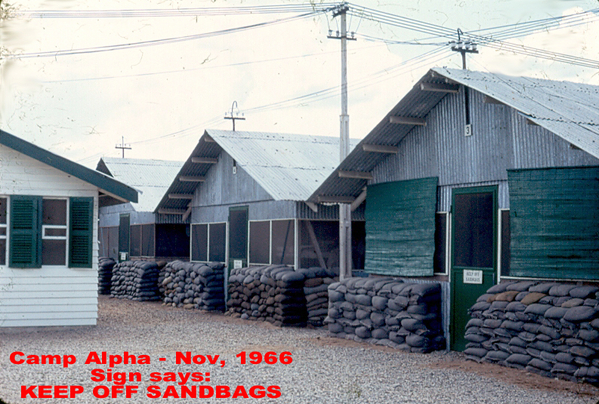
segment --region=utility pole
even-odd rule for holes
[[[466,62],[466,53],[479,53],[477,48],[477,44],[469,41],[462,41],[461,36],[463,33],[459,27],[457,31],[458,37],[458,41],[451,42],[451,50],[453,51],[460,52],[462,57],[462,69],[465,70],[467,69]],[[465,129],[464,136],[472,136],[473,132],[472,127],[470,114],[469,97],[469,88],[465,87],[464,95],[465,115]]]
[[[343,3],[334,11],[333,17],[340,16],[340,33],[338,30],[334,37],[330,31],[328,38],[341,39],[341,104],[340,127],[340,162],[346,158],[350,151],[349,136],[348,93],[347,88],[347,39],[355,40],[353,33],[349,38],[347,32],[347,18],[346,14],[349,8],[347,3]],[[352,254],[351,215],[351,204],[339,204],[339,249],[340,279],[342,280],[352,276]]]
[[[122,141],[121,145],[118,144],[114,147],[117,149],[121,149],[122,151],[122,158],[126,157],[125,156],[125,150],[131,150],[132,148],[130,144],[125,144],[124,141],[124,136],[122,136]]]
[[[457,31],[458,37],[458,41],[454,41],[450,42],[452,51],[460,52],[462,57],[462,67],[465,71],[467,69],[466,62],[466,53],[479,53],[477,48],[477,44],[469,41],[462,41],[461,36],[463,33],[458,27]]]
[[[245,118],[242,112],[241,116],[240,116],[236,101],[234,101],[232,105],[231,110],[230,112],[225,112],[225,116],[224,119],[227,119],[232,120],[233,127],[233,131],[235,131],[235,121],[238,120],[245,120]],[[226,115],[229,113],[231,115]],[[236,108],[236,113],[235,111]]]

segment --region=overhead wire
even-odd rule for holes
[[[470,31],[466,32],[479,35],[485,32],[490,32],[493,38],[500,39],[510,39],[532,34],[551,29],[552,31],[561,29],[570,28],[599,20],[599,8],[596,8],[578,13],[571,14],[564,16],[554,17],[526,22],[493,27]]]
[[[442,38],[454,41],[458,39],[457,31],[441,26],[364,7],[352,5],[347,14],[359,17],[361,22],[363,18],[383,24],[426,34],[433,37],[409,41],[397,41],[366,35],[362,35],[366,40],[383,42],[387,44],[414,45],[444,45],[444,46],[404,62],[397,66],[383,70],[356,81],[349,86],[353,90],[360,89],[405,73],[407,69],[422,65],[433,59],[439,60],[451,52],[446,47],[447,43],[427,42],[429,40]],[[484,46],[506,51],[589,67],[599,67],[598,61],[511,43],[501,39],[510,39],[547,29],[556,25],[560,28],[577,26],[597,19],[597,8],[586,12],[567,16],[557,17],[517,24],[506,25],[465,32],[463,36]],[[285,100],[246,109],[245,112],[261,112],[285,108],[307,102],[316,102],[336,96],[340,90],[336,86]],[[211,33],[183,37],[179,40],[189,40],[212,35],[219,35],[291,20],[308,17],[317,13],[329,11],[338,6],[330,2],[326,7],[318,10],[312,6],[311,12],[298,16]],[[246,8],[212,10],[212,15],[248,14],[294,12],[300,10],[284,6],[285,12],[280,9],[264,7],[260,9],[252,8]],[[194,134],[196,129],[202,126],[219,122],[223,117],[217,117],[196,125],[164,135],[131,143],[139,144],[150,143],[173,137],[182,137]],[[120,15],[105,13],[100,16],[105,18],[118,17],[127,18],[132,16],[159,17],[187,15],[197,15],[198,9],[188,10],[188,14],[178,12],[173,14],[164,12],[139,14],[139,10],[126,10]],[[51,16],[47,14],[36,16],[30,13],[30,18],[92,18],[91,14],[62,14],[56,13]],[[153,41],[124,45],[152,46],[142,45]],[[55,56],[57,52],[48,52],[49,56]],[[180,38],[168,38],[163,41],[176,40]],[[100,18],[96,13],[93,18]],[[391,76],[390,71],[396,71]]]
[[[349,89],[355,91],[410,72],[411,70],[422,66],[431,62],[431,58],[438,60],[447,56],[451,52],[443,47],[424,53],[401,63],[379,71],[371,75],[359,79],[350,84]],[[319,102],[339,95],[340,91],[339,86],[335,86],[300,96],[284,100],[244,109],[244,113],[254,112],[257,113],[287,108],[309,102]],[[166,139],[181,138],[195,134],[197,134],[196,129],[201,128],[205,128],[218,123],[223,119],[222,116],[217,116],[195,125],[163,135],[138,141],[130,142],[131,145],[150,144]],[[83,161],[91,157],[87,157],[80,160]],[[373,78],[378,79],[373,82]]]
[[[536,48],[509,42],[497,39],[491,36],[486,36],[478,35],[467,32],[463,34],[470,41],[474,42],[478,45],[491,47],[498,50],[502,50],[524,55],[585,67],[599,68],[599,61]],[[363,14],[364,18],[384,24],[402,28],[436,35],[436,38],[443,37],[454,41],[461,40],[456,31],[434,24],[426,23],[400,16],[363,7],[358,6],[354,8],[359,12]]]
[[[175,37],[121,44],[66,50],[48,51],[18,54],[11,54],[0,56],[0,59],[18,59],[35,58],[52,57],[72,55],[97,53],[111,51],[137,48],[151,46],[169,44],[212,37],[241,32],[253,29],[260,28],[307,18],[313,16],[316,12],[307,13],[290,17],[238,27],[198,34]]]
[[[295,59],[333,54],[339,54],[338,50],[334,51],[320,52],[299,55],[249,61],[226,64],[212,65],[202,65],[199,67],[189,68],[174,70],[153,72],[111,76],[87,77],[81,78],[41,81],[42,84],[76,82],[117,79],[128,78],[142,77],[159,75],[184,73],[208,69],[216,69],[249,65],[274,62]],[[360,50],[369,49],[385,45],[378,44],[380,45],[375,45],[360,47],[355,49],[356,51]]]
[[[135,9],[113,10],[19,10],[14,12],[15,16],[23,18],[38,19],[63,19],[74,18],[79,19],[84,18],[161,18],[184,17],[209,16],[248,15],[317,12],[329,11],[337,7],[339,3],[321,3],[319,4],[286,4],[254,6],[212,7],[188,8],[164,9]]]

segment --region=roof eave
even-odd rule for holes
[[[18,152],[28,156],[45,164],[80,179],[116,196],[127,201],[138,202],[138,196],[136,190],[98,171],[93,170],[60,156],[17,137],[0,129],[0,144],[10,148]]]

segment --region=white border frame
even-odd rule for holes
[[[65,259],[64,264],[54,265],[43,265],[43,247],[42,250],[42,256],[41,260],[42,262],[41,267],[69,267],[69,263],[70,233],[70,198],[66,197],[62,197],[42,196],[42,216],[43,214],[43,200],[66,200],[66,215],[65,219],[66,225],[44,225],[42,217],[41,234],[41,241],[43,244],[43,240],[65,240]],[[46,229],[65,229],[65,236],[45,236]]]

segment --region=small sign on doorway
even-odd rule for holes
[[[234,260],[233,263],[233,267],[234,269],[238,269],[243,267],[243,260]]]
[[[482,284],[483,282],[483,271],[481,270],[464,270],[463,273],[463,283],[466,284]]]

